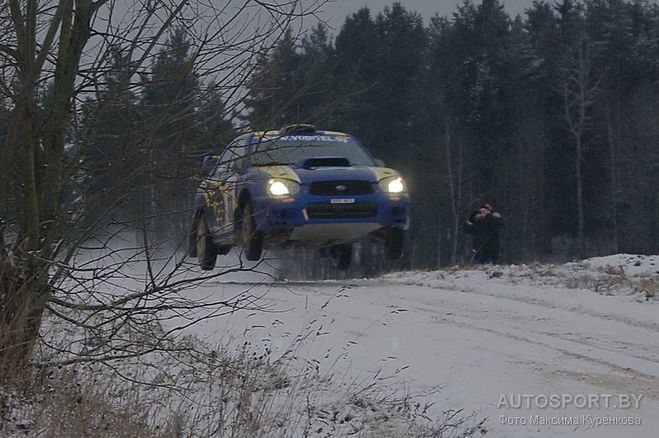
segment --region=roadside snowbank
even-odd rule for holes
[[[488,265],[465,268],[456,268],[440,271],[416,272],[402,272],[385,275],[383,279],[403,284],[443,288],[470,287],[480,287],[488,285],[509,285],[539,287],[547,292],[553,291],[557,288],[588,290],[603,295],[627,296],[638,302],[659,302],[659,256],[619,254],[566,263],[562,265],[537,264],[507,265]]]

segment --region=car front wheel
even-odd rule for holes
[[[257,261],[261,258],[263,247],[263,238],[260,232],[256,230],[256,226],[250,202],[248,200],[243,207],[241,225],[241,240],[242,246],[246,259],[250,261]]]

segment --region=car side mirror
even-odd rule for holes
[[[379,167],[386,167],[385,164],[386,163],[382,160],[377,158],[373,160],[375,161],[375,164]]]

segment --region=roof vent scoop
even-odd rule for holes
[[[293,125],[289,125],[281,128],[281,134],[286,135],[297,133],[308,133],[315,132],[315,126],[308,124],[295,124]]]
[[[311,158],[304,159],[298,162],[296,166],[303,168],[332,167],[350,167],[351,165],[350,161],[346,158],[342,157],[317,157]]]

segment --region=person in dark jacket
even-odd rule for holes
[[[465,224],[465,231],[469,234],[473,235],[473,261],[477,263],[495,263],[498,261],[499,249],[499,231],[502,226],[502,219],[500,214],[494,210],[491,204],[485,204],[478,210],[472,212]]]

